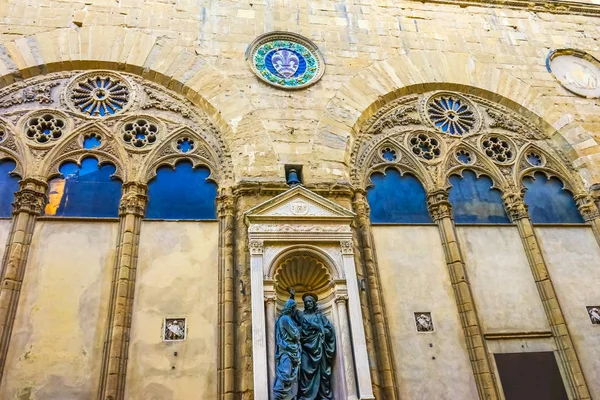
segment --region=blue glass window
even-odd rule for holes
[[[402,176],[396,169],[388,169],[385,175],[380,173],[376,173],[371,176],[371,180],[374,186],[370,188],[367,193],[367,199],[369,203],[371,211],[370,218],[372,223],[431,223],[432,221],[427,209],[426,200],[426,193],[421,183],[416,177],[406,174]]]
[[[490,223],[494,224],[511,223],[506,214],[502,199],[501,192],[495,189],[492,189],[493,183],[490,178],[483,176],[477,177],[473,171],[464,170],[462,176],[454,175],[449,178],[450,183],[452,186],[449,196],[449,200],[453,207],[453,215],[456,224],[467,224]]]
[[[10,175],[10,172],[14,170],[16,166],[15,162],[9,159],[5,159],[0,161],[0,217],[11,217],[12,213],[12,203],[14,200],[14,193],[19,190],[19,177]]]
[[[553,177],[549,179],[543,174],[538,172],[533,177],[524,177],[523,182],[527,189],[524,196],[524,200],[528,207],[530,218],[533,223],[582,223],[584,222],[577,208],[572,195],[569,191],[563,189],[564,185],[558,178]]]
[[[81,167],[71,161],[60,166],[61,177],[53,179],[49,183],[48,202],[43,213],[48,216],[81,217],[117,217],[121,191],[121,181],[111,177],[116,171],[115,166],[108,164],[100,166],[95,158],[88,157],[82,160]]]
[[[160,167],[157,171],[156,177],[149,183],[149,201],[146,213],[146,217],[150,219],[176,219],[180,220],[193,219],[216,219],[216,206],[215,201],[217,193],[217,184],[207,180],[210,174],[209,169],[202,167],[194,169],[189,161],[184,161],[177,164],[174,169],[169,166]]]

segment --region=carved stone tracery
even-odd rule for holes
[[[0,89],[0,104],[5,120],[1,121],[0,156],[5,149],[19,165],[27,166],[27,172],[39,176],[49,178],[56,175],[61,164],[68,161],[79,162],[87,155],[95,156],[100,163],[107,162],[114,163],[117,169],[115,176],[124,181],[135,180],[146,182],[153,177],[156,169],[167,158],[166,163],[174,165],[178,159],[189,159],[196,165],[206,165],[212,172],[211,178],[220,182],[233,180],[233,170],[229,157],[229,152],[222,139],[219,130],[207,115],[184,98],[160,86],[133,75],[111,71],[89,71],[85,72],[60,72],[29,79]],[[84,147],[84,138],[98,134],[100,145],[93,147]],[[181,133],[184,129],[192,133],[183,139]],[[145,154],[139,157],[128,153],[141,152]],[[18,133],[14,136],[6,133],[12,129]],[[33,164],[26,162],[29,158],[36,160]],[[162,154],[151,150],[161,148]],[[152,113],[152,117],[146,116],[146,110]],[[45,106],[44,110],[39,110],[40,103]],[[130,130],[124,120],[131,123]],[[145,123],[137,123],[143,119]]]
[[[535,123],[511,111],[503,106],[471,94],[446,92],[433,92],[420,95],[412,95],[400,98],[381,108],[363,127],[352,148],[350,176],[352,184],[357,188],[367,187],[370,183],[369,177],[374,172],[383,172],[392,164],[403,173],[407,172],[417,176],[428,191],[449,187],[449,177],[466,169],[474,170],[478,175],[482,174],[491,176],[496,188],[502,191],[511,191],[524,188],[522,181],[523,177],[539,171],[562,180],[566,189],[576,193],[585,191],[572,165],[561,152],[556,150],[546,141],[546,137]],[[456,109],[468,116],[459,133],[449,134],[441,128],[442,124],[449,130],[451,116],[455,122],[459,118]],[[417,121],[403,122],[406,116],[419,117]],[[437,100],[434,117],[430,112],[433,100]],[[426,121],[432,127],[428,128],[421,121]],[[454,109],[453,115],[447,114]]]

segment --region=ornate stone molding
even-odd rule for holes
[[[250,240],[249,244],[250,254],[253,255],[261,255],[263,254],[264,246],[264,241],[262,240]]]
[[[285,224],[281,225],[275,224],[254,224],[249,228],[248,232],[253,233],[269,233],[282,232],[280,233],[288,232],[311,233],[317,233],[321,232],[330,233],[351,233],[351,229],[350,226],[344,225],[330,225],[308,224]]]
[[[19,182],[20,190],[16,192],[13,204],[13,214],[24,212],[35,215],[40,215],[43,210],[47,200],[46,192],[48,187],[47,183],[38,180],[33,178],[27,178]]]
[[[471,6],[478,7],[486,7],[503,8],[523,10],[534,12],[557,14],[566,14],[596,17],[600,16],[600,6],[596,4],[579,2],[563,1],[550,1],[536,0],[532,1],[524,0],[509,0],[505,1],[491,0],[426,0],[427,3],[440,4],[459,6],[463,8]]]
[[[448,199],[449,194],[447,190],[439,189],[432,192],[427,195],[427,206],[431,216],[434,221],[437,221],[443,218],[449,217],[452,218],[452,208],[451,204]]]
[[[147,192],[147,185],[137,182],[128,182],[123,185],[123,193],[119,207],[119,215],[132,214],[141,217],[145,216],[145,211],[148,199]]]

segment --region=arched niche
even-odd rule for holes
[[[284,302],[289,298],[286,288],[294,286],[299,309],[303,309],[302,294],[309,292],[317,293],[319,309],[326,315],[336,328],[336,353],[333,369],[333,387],[336,398],[353,399],[374,399],[372,388],[354,256],[351,225],[355,214],[299,185],[246,212],[251,259],[251,299],[252,309],[254,388],[256,398],[269,399],[275,373],[274,359],[275,349],[274,326]]]

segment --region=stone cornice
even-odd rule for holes
[[[543,12],[555,14],[567,14],[580,15],[594,17],[600,17],[600,5],[587,3],[564,1],[536,1],[514,0],[422,0],[410,0],[422,3],[429,3],[451,5],[457,5],[462,8],[471,6],[484,7],[505,8],[530,11],[535,12]]]

